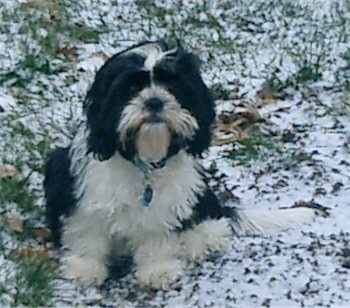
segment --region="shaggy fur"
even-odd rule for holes
[[[101,283],[108,277],[108,268],[119,260],[133,260],[129,264],[134,264],[137,278],[141,284],[154,288],[166,288],[183,274],[185,266],[201,261],[208,253],[223,251],[234,235],[266,232],[266,230],[302,224],[313,216],[313,211],[306,209],[283,210],[259,212],[253,210],[245,211],[222,205],[208,185],[206,175],[199,161],[200,155],[209,147],[211,126],[215,117],[213,100],[200,75],[198,59],[191,53],[186,51],[178,44],[171,46],[162,41],[141,43],[110,58],[98,72],[84,102],[85,120],[68,148],[57,148],[50,153],[46,166],[45,188],[47,204],[46,211],[47,223],[53,234],[53,241],[56,246],[63,246],[62,270],[65,277],[77,279],[84,284]]]

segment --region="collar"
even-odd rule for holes
[[[150,172],[156,169],[160,169],[164,167],[167,161],[168,156],[156,162],[146,163],[142,161],[141,161],[138,157],[134,159],[134,163],[143,174],[144,176],[144,190],[142,196],[142,202],[145,207],[149,206],[153,198],[153,191],[149,177]]]
[[[159,169],[163,168],[166,164],[168,157],[166,157],[156,162],[145,163],[145,162],[136,157],[133,162],[138,168],[141,172],[145,174],[155,169]]]

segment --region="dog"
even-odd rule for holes
[[[49,155],[46,163],[44,184],[46,201],[46,221],[52,233],[53,244],[62,250],[61,267],[64,277],[75,279],[83,285],[102,284],[108,276],[112,260],[131,260],[140,285],[156,289],[166,289],[183,274],[186,267],[198,263],[211,253],[224,251],[234,236],[263,233],[271,230],[299,226],[311,220],[314,215],[313,209],[301,208],[277,210],[240,209],[221,203],[208,184],[208,177],[200,162],[202,155],[209,147],[211,140],[211,128],[216,116],[213,99],[208,88],[202,80],[198,58],[178,43],[168,43],[164,41],[142,42],[111,57],[97,73],[83,103],[84,118],[69,146],[54,149]]]

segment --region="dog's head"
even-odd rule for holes
[[[126,50],[110,58],[97,73],[93,84],[87,95],[84,104],[84,110],[87,116],[88,141],[88,149],[100,160],[106,160],[118,152],[127,159],[133,161],[137,159],[147,163],[157,162],[177,153],[181,148],[193,155],[199,155],[209,146],[211,125],[215,116],[212,98],[200,75],[198,59],[191,53],[187,52],[178,44],[170,46],[163,42],[146,42]]]

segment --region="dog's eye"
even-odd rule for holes
[[[136,92],[142,89],[143,88],[139,86],[141,85],[138,85],[134,84],[136,85],[131,85],[129,86],[129,90],[133,92]]]
[[[156,77],[157,81],[165,83],[169,83],[173,82],[178,78],[178,74],[177,73],[174,69],[163,67],[157,67],[154,71],[155,79]]]
[[[150,81],[150,77],[148,72],[145,72],[135,71],[133,72],[129,72],[124,76],[123,81],[123,88],[127,90],[127,91],[136,92],[142,90]]]

